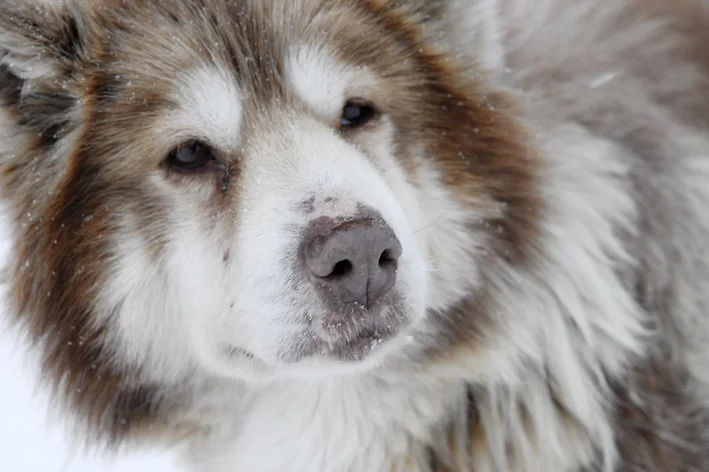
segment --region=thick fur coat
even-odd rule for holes
[[[672,472],[709,470],[709,56],[709,6],[700,0],[70,0],[51,2],[22,0],[0,3],[0,187],[14,251],[7,267],[9,314],[40,355],[47,384],[78,433],[97,445],[182,444],[185,464],[194,471]],[[356,309],[338,305],[305,273],[299,254],[302,236],[319,221],[357,221],[370,213],[395,233],[400,246],[393,285],[379,304]],[[198,170],[183,163],[197,155],[209,157]]]

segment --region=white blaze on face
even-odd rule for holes
[[[177,101],[180,105],[179,109],[176,114],[169,116],[177,134],[197,133],[200,137],[215,147],[223,149],[236,149],[239,144],[242,120],[243,103],[242,95],[235,77],[229,71],[213,66],[194,69],[184,76],[180,78],[175,92]]]
[[[287,110],[273,109],[260,127],[249,127],[249,141],[240,141],[243,100],[236,78],[226,71],[213,68],[197,69],[175,79],[180,108],[169,114],[165,129],[176,144],[181,138],[200,137],[217,147],[242,149],[238,178],[237,221],[230,224],[221,218],[211,225],[203,206],[194,203],[195,191],[214,192],[213,185],[195,190],[199,183],[187,189],[156,180],[171,203],[169,220],[170,237],[164,259],[156,263],[139,256],[141,241],[126,234],[120,240],[121,256],[108,298],[115,304],[125,300],[118,316],[123,348],[135,363],[148,364],[149,375],[174,377],[186,366],[195,365],[229,377],[249,378],[263,370],[288,374],[329,370],[334,365],[321,359],[286,365],[313,336],[310,322],[314,313],[327,309],[318,290],[299,266],[298,252],[307,223],[317,216],[352,216],[363,206],[378,212],[395,233],[403,248],[394,288],[401,300],[392,309],[416,323],[424,317],[427,297],[427,275],[425,259],[412,225],[421,225],[406,199],[404,171],[392,154],[392,131],[390,125],[376,125],[357,146],[333,129],[332,120],[338,117],[347,97],[367,97],[366,88],[375,85],[375,76],[361,68],[340,64],[317,48],[296,48],[287,63],[287,81],[291,90],[316,113],[331,119],[315,119],[309,112],[295,116]],[[252,354],[257,365],[239,355],[238,351]],[[381,349],[397,349],[394,341]]]
[[[228,311],[217,314],[216,333],[205,336],[214,344],[232,344],[273,365],[281,364],[309,333],[309,317],[325,309],[319,293],[298,264],[297,252],[308,223],[317,216],[353,216],[361,206],[376,210],[392,228],[404,248],[394,289],[401,295],[401,303],[393,309],[417,321],[423,317],[426,297],[426,266],[400,195],[391,190],[404,180],[403,169],[386,163],[394,156],[378,156],[383,153],[391,154],[391,130],[387,127],[367,132],[375,142],[365,145],[367,153],[341,136],[331,126],[349,97],[367,98],[367,88],[375,86],[376,78],[367,70],[339,62],[323,48],[295,47],[286,61],[286,81],[292,93],[302,100],[319,119],[304,113],[292,115],[286,109],[269,114],[270,121],[251,131],[240,170],[239,183],[239,219],[230,249],[232,255],[227,269],[232,303]],[[299,365],[288,365],[288,370],[299,369]],[[214,290],[204,286],[204,294]]]
[[[337,60],[324,46],[317,47],[305,45],[301,45],[291,49],[286,61],[286,79],[293,92],[317,114],[326,119],[336,119],[340,114],[347,100],[351,98],[361,98],[370,89],[376,87],[376,79],[372,73],[365,68],[347,64]]]
[[[426,299],[426,272],[425,263],[404,207],[384,176],[364,153],[319,121],[307,116],[294,121],[286,120],[249,138],[248,154],[240,179],[240,217],[233,252],[233,264],[235,287],[242,296],[237,296],[234,311],[243,315],[239,329],[252,333],[251,351],[275,364],[280,362],[276,355],[294,347],[294,343],[306,335],[308,316],[328,309],[320,300],[321,294],[299,266],[296,256],[307,224],[316,216],[353,216],[359,206],[370,208],[379,213],[395,233],[403,248],[393,289],[401,296],[401,301],[392,309],[415,322],[423,318]],[[312,213],[304,212],[301,202],[312,201]],[[312,364],[308,366],[318,370],[320,365]],[[234,331],[232,339],[238,338],[238,332]]]

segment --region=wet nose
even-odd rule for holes
[[[402,247],[393,230],[384,220],[378,217],[367,217],[336,224],[329,218],[318,218],[310,224],[303,246],[304,256],[307,268],[316,281],[325,288],[325,296],[335,302],[344,303],[356,302],[368,308],[372,303],[390,290],[395,282],[398,260],[402,252]]]

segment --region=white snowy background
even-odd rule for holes
[[[181,472],[170,453],[162,452],[136,454],[117,458],[86,453],[74,447],[65,435],[60,423],[48,415],[47,393],[36,387],[37,369],[25,346],[20,343],[17,335],[8,329],[4,321],[4,313],[0,313],[0,472]],[[0,241],[0,264],[6,260],[7,246]],[[0,222],[0,233],[3,233],[2,222]]]
[[[73,447],[64,435],[61,425],[47,415],[46,392],[37,389],[33,378],[35,373],[30,371],[32,367],[26,352],[24,352],[10,333],[4,330],[0,333],[0,471],[5,472],[172,472],[179,471],[170,453],[162,452],[127,456],[121,456],[117,458],[86,453]]]

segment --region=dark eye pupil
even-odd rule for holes
[[[372,119],[375,114],[375,110],[372,106],[367,104],[347,103],[343,109],[341,120],[342,125],[346,127],[354,127],[363,125]]]
[[[206,145],[198,141],[193,142],[187,143],[177,148],[171,152],[168,158],[169,162],[172,166],[184,169],[196,169],[202,167],[215,158],[210,148]]]
[[[350,105],[345,107],[343,115],[345,120],[354,121],[358,119],[363,115],[364,111],[361,106],[357,105]]]

